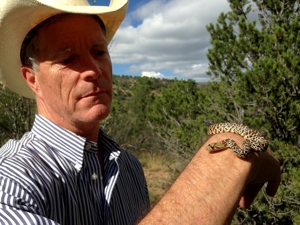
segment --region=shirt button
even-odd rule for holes
[[[91,148],[91,144],[89,143],[87,143],[85,147],[85,150],[89,150]]]
[[[92,176],[92,179],[95,180],[98,178],[97,174],[94,173]]]

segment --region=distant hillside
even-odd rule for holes
[[[155,93],[158,90],[165,87],[170,84],[174,82],[174,80],[166,79],[151,78],[135,76],[126,76],[122,75],[122,76],[117,75],[113,75],[113,83],[114,97],[118,98],[120,100],[125,100],[129,98],[133,95],[132,91],[134,86],[137,82],[138,79],[148,79],[155,80],[155,86],[152,86],[153,90],[151,91]]]
[[[142,78],[138,76],[122,75],[113,75],[113,84],[114,96],[120,100],[125,100],[132,96],[132,90],[138,79]],[[166,87],[174,82],[174,80],[172,79],[165,79],[153,78],[149,78],[147,79],[155,80],[155,86],[153,90],[153,94],[154,93],[161,89]],[[207,84],[208,83],[202,82],[198,83],[198,88],[204,88]],[[148,78],[146,77],[142,77],[146,79]]]

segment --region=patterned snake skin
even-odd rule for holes
[[[252,150],[255,151],[266,151],[268,147],[268,141],[257,131],[253,130],[248,127],[241,124],[231,123],[221,123],[219,124],[215,124],[211,125],[208,129],[208,134],[211,135],[222,133],[226,133],[228,132],[238,134],[242,136],[245,140],[242,145],[242,148],[238,147],[235,141],[231,139],[226,139],[219,142],[209,144],[206,148],[209,151],[217,151],[222,150],[230,147],[237,156],[242,158],[246,158]]]

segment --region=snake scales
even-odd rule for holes
[[[222,133],[226,133],[228,132],[238,134],[242,136],[245,140],[242,145],[242,148],[239,147],[234,140],[230,139],[225,139],[221,141],[209,144],[206,148],[209,151],[217,151],[222,150],[227,148],[231,148],[238,157],[245,158],[248,156],[251,151],[266,151],[268,147],[268,141],[257,131],[251,129],[247,126],[241,124],[231,123],[221,123],[217,124],[214,124],[208,127],[208,134],[211,135]]]

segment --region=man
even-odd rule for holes
[[[225,224],[230,222],[238,203],[245,208],[249,206],[264,183],[268,181],[267,194],[274,196],[280,182],[279,163],[268,152],[260,154],[252,153],[245,161],[237,157],[230,151],[223,151],[213,155],[203,149],[206,145],[230,137],[240,145],[244,139],[238,135],[226,133],[215,135],[203,146],[164,197],[150,213],[147,188],[141,165],[132,155],[122,149],[101,130],[99,123],[109,114],[112,98],[112,67],[107,46],[126,13],[127,0],[114,0],[109,7],[98,7],[88,6],[84,0],[70,0],[46,2],[38,0],[8,0],[1,2],[0,21],[0,31],[3,35],[0,44],[1,57],[0,64],[2,80],[12,90],[26,97],[31,97],[32,92],[36,99],[38,112],[32,130],[24,135],[20,141],[11,140],[0,149],[0,223],[8,224],[137,224]],[[17,71],[21,69],[22,77]]]

